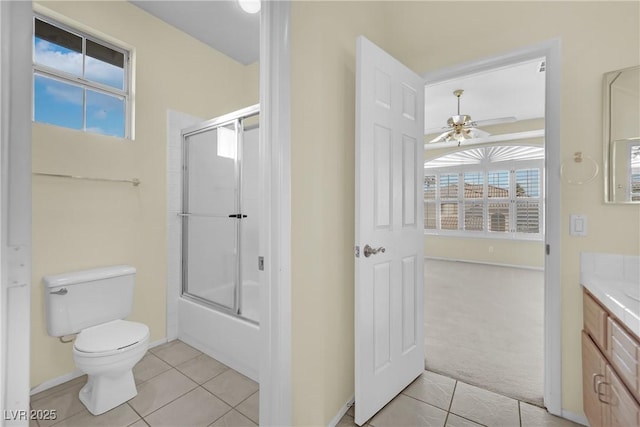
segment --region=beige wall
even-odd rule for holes
[[[337,411],[353,393],[354,357],[353,338],[353,247],[354,177],[355,37],[363,32],[375,42],[383,40],[385,3],[339,3],[293,2],[291,43],[292,47],[292,346],[293,418],[295,425],[327,425]]]
[[[528,241],[524,240],[516,241],[505,239],[477,238],[468,238],[455,236],[425,235],[424,251],[425,257],[486,263],[501,265],[517,266],[540,269],[544,267],[544,243],[540,241]]]
[[[361,33],[420,73],[482,58],[558,37],[562,44],[561,159],[571,159],[573,152],[580,151],[602,163],[601,91],[602,73],[640,63],[639,11],[637,2],[327,2],[293,2],[292,36],[293,96],[292,161],[293,375],[294,419],[295,425],[326,425],[353,394],[353,362],[354,110],[355,37]],[[584,186],[562,185],[561,248],[551,249],[562,259],[562,393],[564,409],[575,414],[582,414],[580,334],[582,315],[579,281],[579,252],[588,251],[640,254],[640,207],[604,205],[602,176]],[[589,236],[580,238],[568,236],[569,213],[586,214],[589,222]],[[452,25],[452,17],[461,14],[474,17],[470,25]]]
[[[68,180],[33,176],[33,246],[32,339],[31,386],[73,371],[71,344],[64,344],[46,334],[42,280],[44,275],[122,263],[134,265],[138,270],[133,311],[130,319],[146,323],[151,328],[151,342],[165,338],[166,284],[166,122],[167,108],[206,118],[211,118],[258,102],[258,64],[245,67],[124,1],[104,2],[42,2],[45,7],[135,48],[136,64],[136,139],[132,141],[91,134],[37,123],[33,124],[33,171],[111,178],[139,178],[142,184],[136,188],[126,184]]]

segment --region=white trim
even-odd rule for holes
[[[182,285],[181,265],[182,235],[181,221],[177,214],[182,212],[182,139],[181,135],[182,129],[201,123],[203,119],[173,110],[167,110],[166,186],[167,218],[166,231],[167,229],[166,264],[167,281],[166,286],[166,339],[170,341],[178,338],[179,325],[178,306],[178,300],[181,293]]]
[[[260,425],[292,425],[291,266],[291,216],[290,103],[290,34],[291,6],[290,1],[266,1],[262,3],[260,44],[260,98],[261,110],[260,137],[261,214],[260,223],[260,254],[265,257],[265,271],[260,275],[261,297],[261,319],[260,330],[262,351],[260,369]]]
[[[546,59],[545,102],[545,193],[546,197],[545,210],[545,236],[546,244],[550,245],[552,255],[547,255],[545,259],[545,298],[544,401],[550,414],[558,415],[562,414],[562,339],[561,244],[561,215],[560,144],[560,132],[561,46],[560,39],[557,38],[494,56],[472,61],[427,73],[422,76],[428,85],[434,83],[542,57]]]
[[[70,381],[85,374],[77,369],[69,373],[53,378],[42,383],[35,387],[30,390],[30,396],[37,394]]]
[[[329,423],[327,427],[335,427],[354,404],[355,397],[353,395],[343,406]]]
[[[31,305],[31,112],[32,78],[30,73],[32,32],[29,24],[32,14],[31,2],[0,2],[1,18],[0,28],[2,41],[0,64],[2,70],[0,119],[2,128],[1,138],[2,163],[0,167],[2,171],[1,207],[2,215],[2,261],[2,282],[0,286],[2,304],[0,315],[4,316],[0,347],[2,351],[2,380],[0,387],[4,387],[2,399],[2,411],[27,411],[29,407]],[[6,426],[27,426],[28,420],[3,420]]]
[[[571,421],[585,426],[589,426],[588,420],[587,419],[585,415],[581,414],[576,414],[572,412],[568,411],[562,410],[562,418],[566,419]]]
[[[444,261],[458,262],[476,264],[493,266],[513,268],[538,271],[544,271],[544,267],[538,267],[518,265],[512,264],[491,262],[487,261],[482,261],[452,258],[441,257],[425,256],[424,258],[426,259]]]
[[[4,244],[6,232],[5,231],[5,224],[7,216],[7,208],[5,200],[7,178],[6,167],[6,142],[8,138],[6,135],[8,128],[8,113],[9,109],[7,105],[8,100],[6,96],[2,96],[0,102],[0,243],[0,275],[1,279],[0,284],[0,384],[7,384],[5,379],[7,367],[5,363],[6,346],[4,344],[6,341],[6,333],[5,329],[6,323],[2,314],[6,309],[4,294],[4,284],[7,280],[6,273],[6,256],[7,252]],[[0,56],[0,94],[6,94],[5,89],[10,87],[10,83],[6,81],[7,77],[7,72],[3,69],[8,62],[7,57],[8,53],[6,49],[2,49]],[[8,35],[4,29],[8,20],[6,8],[6,3],[0,3],[0,46],[5,46]],[[5,387],[0,385],[0,413],[5,414]]]

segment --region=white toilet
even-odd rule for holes
[[[130,266],[121,265],[43,277],[48,335],[60,337],[78,333],[73,348],[73,358],[78,369],[88,375],[88,382],[80,391],[79,398],[92,414],[99,415],[119,405],[136,396],[137,392],[132,371],[135,364],[139,362],[147,351],[149,338],[149,328],[141,323],[122,320],[131,313],[136,269]]]

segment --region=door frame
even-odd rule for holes
[[[32,80],[31,67],[32,7],[31,2],[15,2],[0,2],[0,40],[2,44],[0,63],[0,91],[2,95],[0,107],[1,205],[0,213],[1,227],[0,255],[1,259],[0,312],[2,316],[0,334],[0,408],[6,425],[28,425],[30,362],[30,335],[23,332],[30,331],[31,297],[31,106]]]
[[[260,20],[260,98],[261,112],[259,136],[260,176],[260,235],[259,252],[264,258],[264,270],[260,276],[261,297],[260,346],[262,353],[260,360],[259,416],[261,425],[292,425],[292,368],[291,281],[291,143],[290,139],[291,95],[290,46],[291,1],[281,1],[263,1]]]
[[[547,249],[545,257],[544,288],[544,403],[550,413],[562,417],[562,347],[561,288],[561,254],[560,250],[561,216],[560,141],[560,122],[561,56],[561,40],[556,38],[504,53],[463,63],[422,74],[425,83],[430,84],[542,57],[546,57],[545,100],[545,127],[544,131],[545,145],[545,244]]]

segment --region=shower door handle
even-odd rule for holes
[[[248,215],[240,214],[229,214],[228,217],[231,218],[236,218],[240,219],[248,217],[246,216]]]

